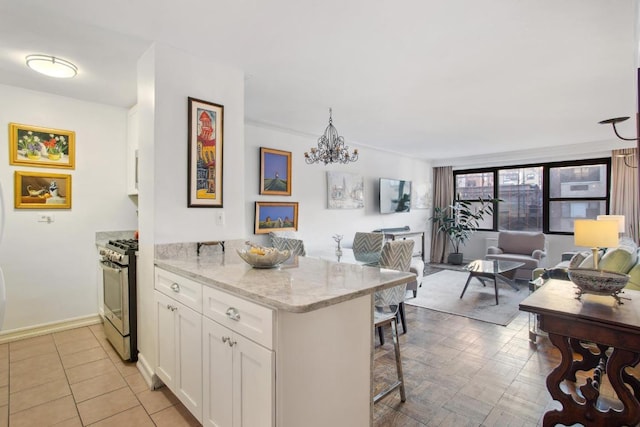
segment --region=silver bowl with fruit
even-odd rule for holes
[[[264,269],[273,268],[277,267],[289,258],[291,254],[289,250],[279,250],[275,248],[267,247],[262,247],[254,245],[246,249],[237,249],[238,255],[246,262],[253,267]]]

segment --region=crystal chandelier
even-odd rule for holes
[[[338,130],[332,125],[332,111],[330,107],[329,111],[330,115],[329,124],[325,130],[324,135],[318,138],[318,148],[312,147],[309,152],[304,153],[306,163],[310,164],[322,162],[326,165],[330,163],[341,163],[345,164],[349,162],[355,162],[358,158],[358,150],[354,149],[352,154],[349,153],[349,147],[344,145],[344,138],[338,135]]]

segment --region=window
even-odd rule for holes
[[[610,159],[593,159],[591,160],[496,168],[454,171],[455,194],[461,199],[474,201],[480,198],[491,198],[496,197],[502,199],[491,219],[484,224],[487,230],[503,230],[542,231],[546,233],[572,233],[574,220],[578,218],[595,218],[600,214],[607,214],[609,203],[609,189]]]
[[[574,219],[596,219],[597,215],[606,214],[609,200],[609,181],[608,164],[595,164],[585,165],[580,165],[549,167],[549,232],[572,232]]]

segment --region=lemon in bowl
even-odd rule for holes
[[[255,268],[274,268],[278,266],[288,259],[291,254],[289,250],[279,250],[274,248],[253,246],[251,248],[245,249],[237,249],[236,251],[241,258],[250,265]]]

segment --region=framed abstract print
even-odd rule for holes
[[[189,97],[188,102],[188,207],[200,207],[223,208],[223,118],[224,106],[200,100]]]

